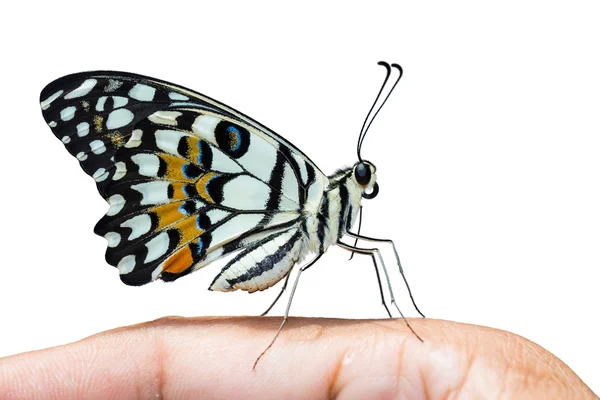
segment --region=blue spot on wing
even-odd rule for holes
[[[203,252],[203,243],[201,239],[200,239],[195,242],[190,243],[190,249],[196,253],[197,255],[201,257]]]
[[[202,141],[198,141],[197,145],[198,149],[197,163],[198,165],[202,165]]]
[[[182,204],[178,209],[179,212],[184,215],[188,215],[188,211],[186,209],[185,204]]]

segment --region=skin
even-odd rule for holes
[[[0,359],[0,399],[73,399],[92,398],[115,399],[189,399],[230,398],[263,399],[328,399],[472,399],[597,399],[593,392],[564,363],[540,346],[514,334],[489,328],[433,319],[411,319],[410,323],[426,342],[419,342],[401,320],[350,320],[291,318],[274,345],[260,361],[253,372],[252,364],[268,343],[281,321],[278,317],[184,318],[173,317],[101,333],[72,344]]]

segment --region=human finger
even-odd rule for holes
[[[168,318],[102,333],[72,344],[0,359],[0,398],[191,398],[287,398],[447,398],[454,394],[466,397],[503,398],[596,398],[589,388],[562,362],[544,349],[521,337],[505,332],[483,327],[429,319],[411,319],[410,322],[424,339],[423,343],[414,337],[401,320],[348,320],[292,318],[272,347],[253,370],[254,361],[269,342],[280,322],[279,318],[223,317],[219,318]]]

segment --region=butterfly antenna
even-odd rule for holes
[[[361,235],[360,234],[362,222],[362,206],[360,206],[359,209],[359,222],[357,236]],[[352,251],[350,256],[349,261],[352,260],[353,257],[355,253],[356,252]],[[358,238],[355,239],[354,247],[356,247],[358,243]]]
[[[372,123],[386,102],[400,80],[403,74],[403,70],[400,65],[394,63],[390,66],[387,62],[381,61],[377,64],[386,67],[387,72],[386,77],[378,94],[375,101],[372,106],[368,113],[362,128],[359,136],[359,140],[357,146],[357,151],[359,160],[362,160],[360,153],[362,145],[364,138]],[[381,94],[388,80],[391,73],[391,68],[397,69],[399,73],[398,77],[385,98],[371,119],[367,126],[366,123],[370,115],[381,96]]]
[[[387,62],[381,61],[377,64],[386,67],[386,75],[383,83],[376,97],[376,98],[368,112],[361,128],[357,144],[357,150],[358,160],[362,160],[360,153],[360,149],[364,130],[367,125],[367,121],[369,120],[369,117],[376,105],[378,100],[380,97],[382,92],[388,81],[389,77],[391,73],[391,67]]]

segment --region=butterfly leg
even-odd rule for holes
[[[300,268],[295,280],[292,288],[290,294],[284,317],[275,335],[269,344],[258,357],[254,363],[253,370],[255,370],[257,364],[262,357],[272,346],[282,330],[284,326],[287,321],[295,291],[297,287],[299,279],[303,271],[304,271],[314,264],[323,254],[319,254],[312,260],[307,264],[301,268]]]
[[[359,221],[357,235],[361,235],[360,234],[362,223],[362,204],[359,208]],[[356,238],[354,244],[355,248],[358,244],[358,238]],[[351,252],[351,257],[350,255],[349,261],[352,260],[353,256],[354,256],[354,252]],[[348,231],[347,233],[349,233]]]
[[[389,318],[393,318],[386,303],[378,267],[377,266],[375,255],[378,251],[377,249],[371,249],[374,251],[368,252],[362,249],[359,249],[355,246],[351,246],[344,243],[338,240],[338,245],[342,248],[352,252],[353,255],[356,251],[361,254],[370,255],[372,259],[376,274],[382,303],[389,317]],[[391,300],[394,305],[395,303],[393,294],[390,290],[391,296]],[[387,272],[384,264],[384,271],[387,277]],[[387,279],[388,282],[389,287],[389,279]],[[401,316],[403,314],[400,312]],[[357,251],[362,250],[364,251]]]
[[[275,299],[271,304],[260,316],[264,316],[271,310],[281,297],[286,289],[289,279],[291,275],[291,268],[287,275],[282,288],[281,289],[279,293]]]
[[[389,318],[393,318],[387,305],[384,294],[379,271],[376,264],[375,255],[371,253],[372,254],[369,254],[372,258],[375,268],[376,275],[380,293],[382,304],[384,307],[389,317]],[[345,244],[338,242],[339,246],[345,249]],[[348,250],[352,252],[352,256],[355,252],[356,251],[347,249]],[[351,246],[354,247],[356,246]],[[365,254],[367,253],[362,253]]]
[[[423,340],[414,330],[409,323],[399,308],[395,300],[394,294],[392,288],[384,261],[380,253],[379,249],[375,248],[365,249],[367,248],[360,248],[352,246],[338,240],[337,245],[346,250],[356,252],[357,254],[361,254],[370,255],[372,259],[376,269],[377,269],[377,264],[376,257],[378,258],[384,272],[386,279],[391,299],[391,303],[393,304],[408,327],[415,336],[423,343]]]
[[[392,240],[388,239],[381,239],[364,236],[350,232],[346,232],[347,235],[357,240],[361,240],[373,242],[378,242],[389,243],[391,244],[396,258],[400,273],[403,279],[413,305],[417,312],[424,318],[426,317],[420,310],[416,304],[411,291],[410,287],[403,271],[398,253],[395,244]]]

